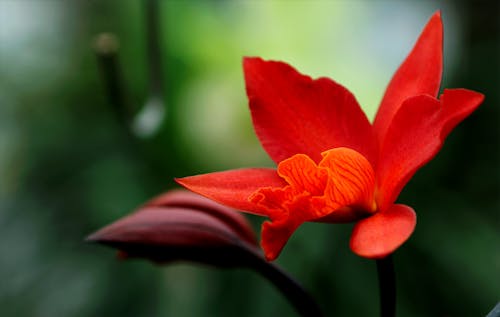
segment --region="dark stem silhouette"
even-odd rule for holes
[[[379,284],[380,300],[380,317],[396,317],[396,287],[395,274],[393,261],[391,255],[390,255],[382,259],[376,260]]]
[[[249,266],[268,280],[286,297],[289,302],[300,315],[304,317],[322,317],[323,315],[319,306],[310,294],[293,278],[284,271],[278,266],[265,260],[261,255],[256,254]]]

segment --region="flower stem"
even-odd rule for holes
[[[162,85],[163,87],[162,69],[163,65],[162,64],[160,42],[160,19],[159,14],[160,12],[158,0],[148,0],[146,3],[146,25],[147,47],[148,60],[149,82],[149,91],[150,97],[156,97],[161,100],[163,100]]]
[[[301,316],[308,317],[319,317],[323,316],[322,312],[317,304],[310,294],[294,279],[276,265],[265,260],[261,257],[255,257],[255,262],[250,266],[276,286],[278,289],[288,300],[295,309]]]
[[[94,48],[98,63],[101,71],[109,101],[118,120],[119,124],[122,124],[127,130],[132,117],[132,111],[129,104],[127,102],[127,93],[124,82],[121,65],[118,58],[119,46],[119,42],[116,36],[111,33],[101,33],[96,38],[94,44]]]
[[[396,317],[396,289],[395,274],[393,261],[391,255],[390,255],[382,259],[376,260],[379,283],[380,295],[380,317]]]

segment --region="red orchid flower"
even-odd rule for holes
[[[305,221],[313,221],[337,223],[356,221],[349,244],[354,253],[367,258],[380,259],[390,254],[409,238],[416,224],[416,216],[412,207],[394,203],[400,192],[416,171],[428,162],[438,153],[446,137],[456,125],[475,110],[485,98],[482,94],[464,89],[446,89],[437,100],[442,71],[442,52],[443,32],[440,12],[436,12],[431,18],[410,53],[390,81],[373,124],[369,122],[352,93],[339,84],[328,78],[310,79],[285,63],[246,57],[243,62],[247,93],[255,131],[267,153],[278,164],[277,169],[261,168],[239,169],[181,178],[176,180],[188,189],[231,207],[271,218],[263,224],[261,244],[269,261],[276,258],[293,232]]]

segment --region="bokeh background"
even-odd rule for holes
[[[125,215],[150,197],[176,186],[171,178],[237,167],[272,165],[253,133],[245,96],[241,64],[242,56],[256,56],[287,61],[306,74],[331,77],[352,90],[371,119],[392,74],[408,52],[433,11],[441,8],[445,27],[445,69],[443,87],[465,87],[485,93],[486,102],[450,135],[442,152],[415,176],[398,200],[414,207],[419,216],[416,232],[395,255],[398,287],[398,309],[400,316],[483,316],[494,307],[500,296],[499,148],[499,8],[495,1],[257,1],[160,1],[154,11],[159,20],[157,37],[161,58],[150,75],[146,2],[137,0],[63,1],[0,0],[0,316],[291,316],[295,314],[283,297],[270,285],[252,272],[238,269],[226,270],[183,264],[160,267],[141,261],[118,262],[112,250],[82,242],[86,235]],[[375,316],[379,310],[375,263],[352,254],[347,246],[352,225],[305,224],[294,234],[277,263],[298,279],[317,299],[327,316]],[[251,217],[257,231],[262,219]],[[151,81],[160,72],[164,81]],[[108,85],[113,75],[118,86]]]

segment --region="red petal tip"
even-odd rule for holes
[[[394,117],[397,113],[404,101],[411,97],[418,95],[425,94],[436,97],[440,87],[443,65],[443,26],[440,11],[436,11],[431,17],[422,31],[413,48],[398,69],[391,80],[382,99],[381,103],[374,122],[374,129],[380,142],[383,143],[390,125]]]

